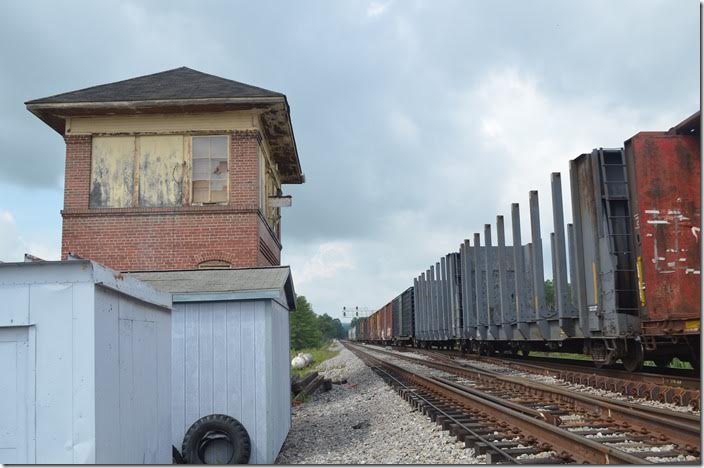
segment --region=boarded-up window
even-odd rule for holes
[[[172,136],[145,136],[139,137],[139,159],[140,163],[139,174],[139,206],[150,207],[177,206],[182,205],[184,171],[185,171],[183,143],[183,136],[178,135]]]
[[[228,176],[229,172],[228,161],[229,157],[228,144],[229,140],[228,136],[211,136],[193,137],[192,142],[192,203],[224,203],[228,201]]]
[[[270,226],[277,236],[280,237],[280,208],[271,206],[269,201],[269,197],[275,197],[280,195],[280,188],[273,171],[265,156],[263,151],[260,146],[259,150],[260,172],[260,207],[262,212],[265,216]]]
[[[132,198],[134,182],[134,169],[135,137],[129,136],[122,136],[118,137],[93,137],[92,144],[91,188],[90,197],[90,207],[101,208],[115,208],[132,206]]]

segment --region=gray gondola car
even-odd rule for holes
[[[463,315],[462,310],[462,272],[459,253],[453,252],[443,257],[435,265],[431,265],[429,269],[414,280],[414,301],[416,341],[428,345],[452,346],[462,338]]]

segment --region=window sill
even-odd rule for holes
[[[244,205],[236,206],[225,204],[207,204],[205,205],[194,205],[174,207],[136,207],[114,208],[94,208],[72,209],[65,209],[61,210],[62,216],[82,216],[105,215],[113,215],[117,216],[167,214],[196,214],[205,212],[228,213],[253,213],[258,212],[257,206],[246,206]]]

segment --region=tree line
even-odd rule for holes
[[[298,295],[296,302],[296,310],[292,312],[289,317],[290,323],[290,345],[293,350],[300,350],[306,348],[316,348],[321,346],[328,341],[334,338],[344,338],[346,331],[339,319],[330,317],[328,314],[318,315],[314,312],[312,307],[305,297]]]

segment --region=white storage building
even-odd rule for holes
[[[171,384],[170,354],[171,350],[171,296],[88,260],[72,260],[59,262],[0,263],[0,463],[72,464],[76,463],[111,464],[171,463],[171,410],[170,406]]]
[[[197,270],[131,273],[135,277],[163,291],[173,293],[172,337],[172,424],[171,441],[180,451],[185,433],[194,422],[206,415],[221,414],[233,417],[243,424],[251,440],[251,463],[273,464],[289,431],[291,422],[290,399],[289,312],[295,308],[295,294],[290,270],[286,267]]]

